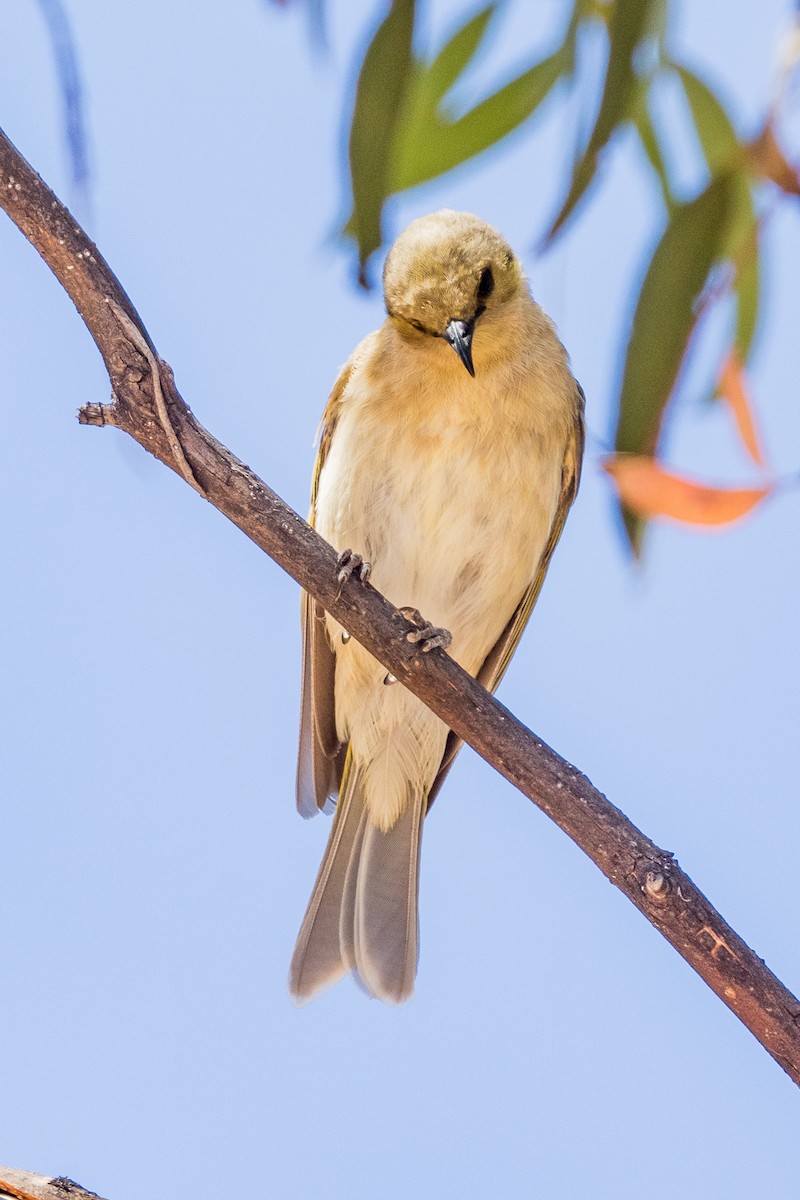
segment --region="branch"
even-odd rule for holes
[[[87,1191],[72,1180],[65,1177],[52,1178],[21,1170],[0,1166],[0,1200],[10,1197],[14,1200],[101,1200],[96,1193]]]
[[[716,911],[679,866],[675,858],[652,843],[578,771],[537,738],[500,703],[441,650],[422,656],[404,637],[411,626],[376,589],[353,581],[338,587],[335,552],[259,478],[199,424],[176,390],[170,368],[159,358],[133,306],[99,252],[63,206],[0,131],[0,202],[70,295],[99,348],[111,380],[114,398],[110,405],[87,405],[78,413],[81,423],[119,427],[191,484],[310,593],[402,683],[417,695],[454,731],[550,817],[581,848],[698,973],[796,1083],[800,1085],[800,1004]]]

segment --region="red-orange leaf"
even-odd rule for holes
[[[600,465],[613,479],[622,501],[637,514],[646,517],[659,516],[694,525],[717,526],[729,524],[742,518],[771,493],[771,486],[736,489],[711,486],[676,475],[666,470],[651,457],[620,454],[607,456]]]
[[[724,362],[718,380],[718,389],[721,396],[728,404],[743,443],[754,462],[760,467],[766,467],[766,460],[757,429],[751,404],[748,397],[743,367],[736,350],[732,349]]]
[[[771,124],[767,123],[761,132],[747,147],[749,161],[755,171],[773,182],[787,194],[800,197],[800,173],[796,167],[788,161],[779,144]]]

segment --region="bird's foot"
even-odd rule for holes
[[[433,626],[431,622],[424,619],[416,608],[410,607],[401,607],[398,611],[415,627],[406,633],[406,641],[416,645],[422,653],[427,653],[434,649],[439,648],[445,649],[449,647],[452,641],[452,634],[446,629]]]
[[[339,584],[343,585],[353,577],[363,584],[367,582],[370,576],[372,567],[370,563],[365,561],[360,554],[354,552],[350,549],[345,549],[337,557],[337,577]]]

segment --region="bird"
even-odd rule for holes
[[[386,320],[359,344],[339,375],[322,416],[308,522],[338,551],[338,580],[370,580],[412,623],[407,636],[423,654],[440,646],[490,690],[497,688],[531,613],[579,484],[584,442],[584,396],[552,321],[532,297],[520,260],[500,233],[476,215],[446,209],[411,221],[386,256],[383,279]],[[419,860],[423,820],[460,747],[460,740],[306,592],[302,597],[302,684],[296,805],[303,816],[334,810],[331,832],[291,961],[289,987],[295,1002],[304,1003],[349,972],[367,994],[394,1005],[411,997],[417,972]]]

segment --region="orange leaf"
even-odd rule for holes
[[[753,169],[776,184],[782,190],[789,195],[800,196],[800,173],[786,158],[778,142],[772,125],[767,123],[760,134],[747,145],[747,155]]]
[[[736,489],[713,487],[672,474],[650,457],[620,454],[607,456],[601,463],[604,470],[613,478],[621,499],[631,510],[644,517],[660,516],[691,524],[710,526],[726,525],[742,518],[771,493],[771,487]]]
[[[723,364],[718,381],[718,389],[723,399],[727,401],[743,443],[754,462],[760,467],[765,468],[767,464],[756,427],[752,408],[747,395],[743,367],[736,350],[732,349]]]

